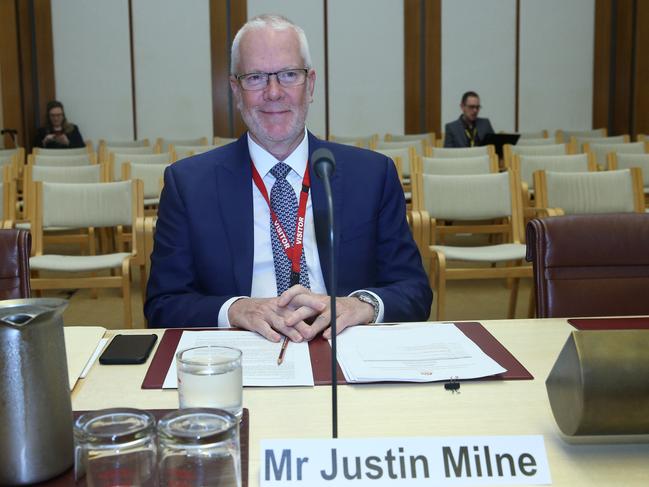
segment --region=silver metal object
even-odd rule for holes
[[[73,422],[63,328],[62,314],[68,301],[60,299],[23,299],[0,301],[0,450],[2,458],[0,462],[0,485],[23,485],[44,481],[62,473],[73,465]]]

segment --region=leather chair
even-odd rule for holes
[[[649,315],[649,220],[649,214],[631,213],[618,214],[574,215],[531,220],[527,226],[527,260],[533,263],[536,296],[537,316],[541,318],[554,317],[639,315]]]
[[[31,235],[27,230],[6,229],[0,231],[0,300],[27,298],[31,297],[29,259],[31,248]]]

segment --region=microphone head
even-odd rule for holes
[[[316,173],[321,179],[325,177],[333,175],[335,168],[335,159],[333,153],[329,149],[323,148],[317,148],[312,154],[311,158],[313,162],[313,166]]]

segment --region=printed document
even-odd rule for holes
[[[411,323],[402,325],[372,326],[357,326],[348,328],[338,336],[337,343],[338,360],[347,382],[400,381],[423,382],[478,378],[502,373],[507,371],[486,354],[470,339],[452,324]]]
[[[243,386],[314,386],[309,350],[307,342],[298,343],[290,342],[287,347],[283,362],[280,366],[277,362],[282,342],[275,343],[268,340],[256,333],[247,331],[205,331],[184,331],[179,342],[170,367],[163,384],[163,388],[177,388],[177,373],[175,355],[180,350],[199,346],[212,345],[232,347],[242,351],[242,362]]]

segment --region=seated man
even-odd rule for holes
[[[336,251],[339,296],[336,301],[338,331],[352,325],[386,321],[425,321],[428,317],[433,296],[405,218],[405,200],[394,165],[386,156],[362,149],[318,140],[304,128],[308,107],[312,100],[316,76],[303,30],[283,17],[267,15],[252,19],[243,26],[233,41],[230,85],[248,132],[234,143],[173,164],[166,170],[164,189],[161,197],[145,311],[150,327],[232,326],[255,331],[275,342],[286,336],[295,341],[309,340],[324,329],[328,337],[330,316],[328,291],[329,257],[326,199],[322,182],[314,173],[310,155],[318,148],[327,147],[337,160],[332,182],[336,230]],[[295,244],[295,236],[303,235],[303,245]]]
[[[481,108],[479,95],[471,90],[463,94],[460,106],[462,113],[458,119],[445,125],[445,134],[444,147],[452,147],[461,148],[478,146],[483,145],[486,135],[494,132],[489,119],[477,117]]]

